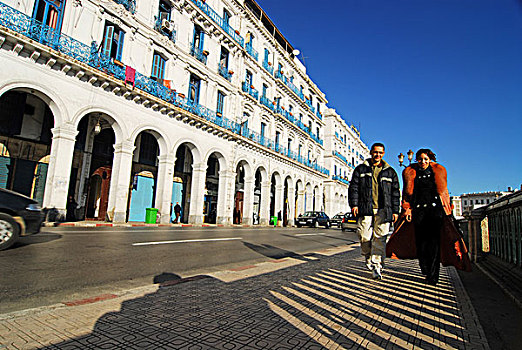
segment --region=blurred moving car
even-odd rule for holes
[[[330,219],[330,222],[332,227],[336,227],[341,228],[341,224],[344,217],[344,215],[343,213],[339,213]]]
[[[296,219],[296,227],[306,226],[315,227],[323,226],[326,228],[330,228],[331,225],[329,217],[323,212],[317,211],[307,211]]]
[[[343,232],[347,230],[350,230],[355,231],[357,227],[357,220],[353,215],[351,212],[347,212],[346,214],[345,212],[343,219],[342,218],[341,228]]]
[[[39,203],[32,199],[21,194],[8,190],[0,188],[0,250],[6,249],[12,246],[20,237],[38,233],[45,216]]]

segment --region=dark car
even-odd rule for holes
[[[324,212],[316,211],[308,211],[301,215],[296,219],[296,227],[306,226],[315,227],[323,226],[326,228],[330,228],[330,220],[328,216]]]
[[[39,203],[32,199],[21,194],[0,188],[0,250],[6,249],[13,245],[20,237],[38,233],[44,219],[44,214]]]
[[[357,227],[357,220],[353,215],[351,212],[347,212],[346,214],[345,212],[341,225],[342,231],[351,230],[355,231]]]
[[[341,224],[344,217],[344,214],[342,213],[338,213],[340,214],[336,214],[332,219],[331,217],[330,222],[332,227],[336,227],[341,228]]]

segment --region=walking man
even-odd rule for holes
[[[383,260],[385,256],[386,236],[389,231],[390,223],[397,220],[400,208],[400,193],[398,177],[394,169],[382,159],[385,153],[385,146],[381,143],[373,143],[370,152],[371,158],[366,160],[355,168],[349,187],[349,203],[353,214],[357,219],[357,231],[360,240],[362,256],[365,256],[366,266],[371,270],[374,279],[382,279]]]
[[[175,216],[175,220],[174,223],[179,223],[180,219],[181,211],[181,207],[178,201],[177,203],[176,201],[176,205],[174,207]]]

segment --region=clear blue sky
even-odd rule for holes
[[[521,188],[522,178],[522,0],[326,0],[320,1],[298,0],[258,0],[259,3],[290,43],[302,53],[310,76],[327,96],[329,103],[347,122],[360,128],[363,140],[369,145],[375,141],[383,141],[387,146],[385,159],[398,170],[397,154],[429,146],[437,155],[438,161],[448,169],[449,190],[452,195],[473,192],[504,190],[508,187]]]

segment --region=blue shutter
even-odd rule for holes
[[[103,47],[102,52],[105,56],[110,57],[110,54],[112,45],[112,41],[114,33],[114,26],[106,26],[106,30],[105,34]]]
[[[122,31],[120,31],[119,34],[118,46],[116,55],[116,59],[119,61],[121,61],[122,57],[122,52],[123,48],[124,40],[125,33]]]

